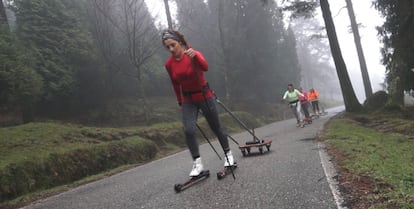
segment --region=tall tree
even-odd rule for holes
[[[219,53],[223,55],[222,63],[223,61],[222,69],[224,81],[224,86],[223,84],[225,95],[226,100],[229,101],[231,100],[231,91],[229,78],[231,77],[230,73],[231,69],[230,52],[230,45],[229,40],[226,40],[226,34],[223,23],[224,17],[224,9],[229,7],[228,6],[227,4],[225,8],[224,2],[228,2],[227,1],[219,0],[217,7],[218,9],[218,14],[217,18],[218,22],[219,40],[220,45],[221,53]]]
[[[352,112],[359,111],[363,108],[357,99],[350,80],[345,63],[343,59],[336,33],[335,26],[332,17],[330,9],[328,0],[320,0],[320,4],[327,33],[330,44],[331,51],[332,53],[336,68],[341,87],[344,100],[345,107],[347,112]]]
[[[44,90],[43,101],[48,111],[54,108],[58,111],[64,109],[67,111],[69,107],[78,102],[79,86],[77,75],[93,58],[94,53],[91,46],[91,38],[82,21],[81,6],[76,2],[68,0],[14,0],[14,10],[16,15],[17,27],[17,34],[19,37],[32,53],[35,58],[35,68],[42,77],[44,81]]]
[[[106,15],[111,15],[114,11],[115,6],[113,0],[92,0],[94,1],[89,1],[88,12],[90,24],[90,30],[95,41],[95,45],[97,49],[99,57],[98,60],[102,66],[97,69],[104,69],[100,72],[95,72],[95,77],[103,73],[103,93],[107,99],[122,95],[121,91],[115,87],[116,85],[116,77],[123,72],[122,70],[126,65],[122,63],[128,62],[128,60],[124,58],[125,54],[124,45],[122,45],[122,40],[120,40],[120,34],[116,27]],[[127,83],[124,78],[123,79],[122,83]]]
[[[0,0],[0,26],[6,25],[8,28],[8,21],[5,8],[3,1],[4,0]]]
[[[208,1],[213,15],[217,17],[219,40],[220,54],[223,58],[221,62],[224,69],[227,86],[226,91],[234,98],[239,98],[261,100],[274,100],[274,95],[281,94],[287,83],[298,81],[301,76],[296,69],[297,65],[293,64],[296,56],[295,49],[295,41],[289,41],[295,38],[284,29],[283,18],[276,3],[264,5],[259,4],[254,0],[236,0],[232,1]],[[287,55],[290,52],[294,53]]]
[[[146,123],[149,123],[149,108],[147,104],[147,100],[144,83],[144,73],[148,70],[148,62],[154,55],[159,47],[159,39],[158,32],[155,27],[152,19],[144,0],[122,0],[120,7],[122,14],[120,18],[122,30],[127,42],[127,52],[129,59],[135,70],[135,77],[138,83],[138,91],[141,98],[144,111],[144,115]]]
[[[345,0],[347,5],[347,8],[350,20],[355,43],[361,70],[364,86],[366,98],[369,98],[372,94],[372,89],[370,80],[367,67],[366,62],[361,43],[361,40],[357,23],[352,3],[352,0]]]
[[[147,104],[147,96],[145,90],[145,74],[149,69],[149,64],[151,60],[158,51],[160,47],[158,30],[156,28],[150,13],[144,0],[126,0],[118,1],[112,0],[112,5],[114,5],[114,12],[109,13],[101,8],[100,10],[103,14],[115,27],[119,32],[121,36],[121,40],[126,41],[123,44],[125,47],[124,51],[127,56],[130,63],[134,69],[133,73],[127,70],[129,69],[124,69],[124,72],[136,79],[137,83],[137,90],[138,94],[141,99],[144,112],[145,121],[149,124],[149,107]],[[99,1],[95,1],[95,6],[99,8],[100,6]]]
[[[411,0],[402,0],[398,1],[384,0],[376,0],[374,5],[382,14],[386,19],[384,24],[379,30],[384,45],[382,50],[383,58],[383,62],[387,68],[387,78],[389,98],[387,103],[387,107],[392,108],[404,108],[404,89],[408,90],[414,88],[414,73],[412,70],[414,67],[414,41],[412,37],[414,36],[414,10],[413,12],[414,2]]]
[[[168,26],[169,29],[173,29],[173,27],[171,15],[170,11],[169,4],[168,0],[164,0],[164,5],[166,13],[167,20]]]
[[[296,18],[291,21],[291,25],[296,35],[297,41],[297,52],[299,57],[299,61],[302,68],[302,87],[307,88],[316,88],[323,95],[328,95],[335,99],[334,94],[340,95],[341,92],[339,88],[339,81],[334,69],[331,65],[332,56],[330,50],[325,28],[321,26],[319,20],[311,18]]]
[[[0,109],[11,112],[15,111],[21,113],[23,122],[29,122],[33,120],[33,113],[34,105],[38,100],[39,97],[42,93],[42,80],[41,78],[34,69],[33,63],[29,53],[26,52],[24,48],[19,45],[17,40],[14,35],[4,28],[0,28],[0,63],[2,63],[0,66]]]

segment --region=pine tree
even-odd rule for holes
[[[386,106],[389,108],[404,108],[404,90],[414,89],[414,62],[414,42],[412,37],[414,36],[414,12],[412,8],[414,7],[414,2],[410,0],[393,1],[387,0],[376,0],[374,5],[383,15],[386,19],[385,23],[379,29],[379,33],[382,37],[382,41],[384,45],[382,50],[383,58],[383,62],[386,66],[387,74],[388,92],[390,96]]]
[[[27,122],[32,120],[32,114],[33,106],[42,92],[42,82],[41,78],[33,68],[30,57],[18,43],[14,36],[8,30],[3,28],[4,29],[0,29],[0,75],[0,109],[9,111],[10,112],[16,111],[22,113],[23,121]]]
[[[16,15],[17,31],[18,36],[33,55],[35,64],[35,68],[42,77],[44,81],[44,89],[43,102],[55,105],[55,107],[66,108],[69,103],[75,99],[78,92],[78,81],[77,76],[82,67],[93,58],[93,53],[91,49],[91,40],[90,35],[86,30],[81,18],[80,8],[76,2],[68,0],[15,0],[14,9]]]

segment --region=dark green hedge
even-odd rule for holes
[[[64,153],[53,153],[49,155],[47,159],[33,159],[17,164],[10,164],[4,169],[0,171],[0,202],[12,199],[24,194],[73,182],[87,176],[96,174],[123,165],[144,162],[155,157],[156,153],[158,152],[158,148],[154,142],[136,137],[132,137],[116,141],[114,141],[71,151]]]

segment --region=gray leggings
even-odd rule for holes
[[[205,101],[197,102],[184,102],[182,105],[182,118],[184,129],[185,136],[187,145],[190,151],[192,157],[195,159],[200,156],[198,144],[196,138],[196,133],[197,129],[196,124],[199,110],[200,108],[209,125],[211,129],[217,137],[222,147],[225,152],[229,150],[229,145],[227,135],[222,129],[220,123],[216,106],[214,98],[210,98]]]

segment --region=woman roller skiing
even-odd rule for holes
[[[209,125],[212,130],[217,137],[225,153],[224,164],[225,167],[233,166],[235,164],[233,155],[230,149],[227,136],[224,132],[221,127],[215,102],[213,96],[213,92],[209,89],[208,84],[205,79],[203,73],[208,70],[208,64],[203,56],[199,51],[195,50],[188,45],[183,34],[174,30],[167,30],[162,35],[162,42],[164,46],[171,54],[165,63],[165,67],[170,77],[176,96],[178,104],[181,108],[182,112],[182,120],[184,128],[186,142],[193,160],[193,166],[189,176],[196,177],[204,170],[199,150],[199,146],[196,140],[196,135],[197,125],[196,123],[199,110],[201,110]]]

